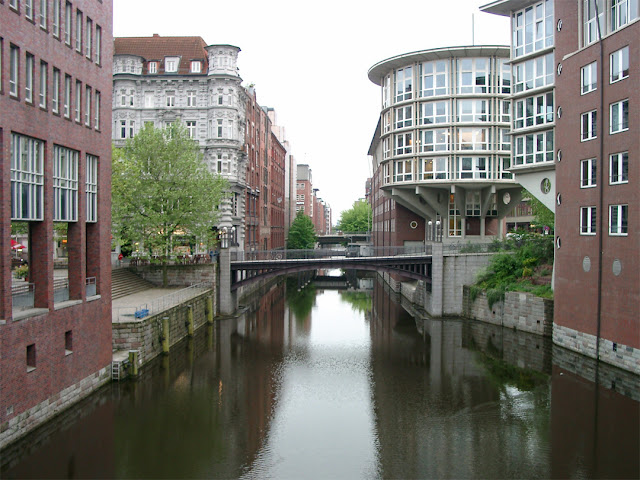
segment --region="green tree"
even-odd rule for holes
[[[292,249],[310,249],[314,248],[317,237],[313,223],[311,219],[301,211],[299,211],[291,225],[288,236],[287,243],[287,248]]]
[[[337,229],[349,233],[367,233],[371,228],[371,206],[365,201],[361,199],[354,202],[351,209],[341,212],[340,220],[337,225]]]
[[[211,228],[217,220],[217,208],[224,194],[227,184],[221,177],[210,172],[195,141],[190,138],[186,128],[176,122],[165,129],[157,129],[151,125],[147,125],[121,149],[114,149],[112,165],[112,187],[113,231],[118,240],[134,242],[142,241],[150,251],[160,252],[163,266],[163,285],[167,284],[167,273],[166,264],[176,236],[192,235],[203,241],[212,241]]]
[[[541,202],[534,196],[530,194],[527,190],[523,190],[523,198],[529,198],[532,210],[534,217],[534,221],[535,225],[540,226],[547,226],[552,232],[554,229],[555,217],[554,213]]]

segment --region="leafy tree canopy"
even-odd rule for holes
[[[530,202],[532,210],[534,217],[534,222],[536,226],[547,226],[552,232],[554,229],[555,217],[554,213],[541,202],[534,196],[530,194],[527,190],[523,190],[523,198],[530,198]]]
[[[340,220],[337,225],[337,229],[349,233],[367,233],[371,228],[371,206],[365,201],[361,199],[354,202],[351,209],[341,212]]]
[[[303,212],[299,211],[291,225],[288,236],[287,243],[287,248],[292,249],[313,249],[317,240],[317,236],[315,230],[312,220],[306,215]]]
[[[174,238],[178,235],[191,235],[202,241],[211,241],[211,228],[217,220],[217,208],[227,187],[226,181],[219,176],[210,172],[195,141],[191,139],[185,127],[176,122],[165,129],[160,129],[147,125],[121,149],[114,149],[112,167],[112,205],[114,238],[132,243],[142,241],[146,247],[162,252],[165,258],[171,251]]]

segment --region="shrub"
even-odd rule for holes
[[[29,269],[28,265],[21,265],[15,269],[14,274],[16,278],[25,279],[28,275]]]

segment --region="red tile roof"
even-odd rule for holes
[[[206,47],[207,45],[201,37],[164,37],[155,35],[151,37],[122,37],[114,38],[114,55],[135,55],[143,57],[145,61],[143,73],[147,74],[147,62],[152,61],[158,61],[158,74],[164,74],[164,57],[181,57],[177,74],[190,74],[190,61],[199,59],[202,63],[201,74],[206,74],[208,67]]]

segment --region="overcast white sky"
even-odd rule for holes
[[[396,55],[432,48],[472,44],[472,14],[475,20],[475,44],[509,45],[509,19],[479,12],[478,7],[487,4],[490,0],[405,0],[401,2],[374,0],[325,0],[321,2],[298,0],[244,0],[239,2],[226,0],[114,0],[114,36],[200,36],[209,44],[230,44],[240,47],[239,68],[244,85],[255,83],[259,104],[276,109],[278,124],[283,126],[297,162],[310,164],[314,187],[319,189],[318,194],[332,207],[334,225],[343,211],[350,208],[355,200],[364,196],[366,179],[371,175],[367,154],[380,113],[380,89],[367,78],[368,69],[378,62]]]

